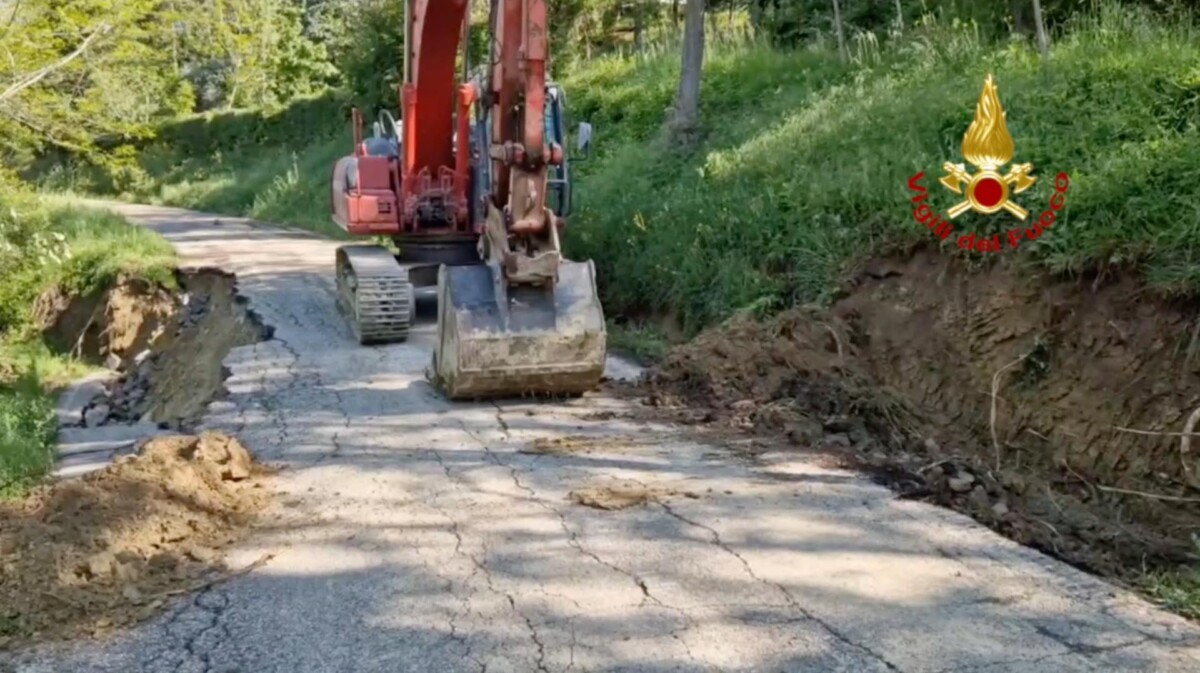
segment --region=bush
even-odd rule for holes
[[[14,497],[23,493],[26,487],[40,479],[53,465],[53,446],[55,427],[52,402],[44,392],[35,372],[29,372],[12,384],[0,384],[0,498]]]

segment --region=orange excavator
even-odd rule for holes
[[[468,34],[470,0],[406,0],[403,81],[399,87],[400,119],[382,110],[366,138],[360,111],[353,111],[354,152],[336,162],[332,178],[332,219],[351,236],[391,238],[400,252],[378,245],[344,245],[335,252],[338,302],[362,345],[406,341],[413,319],[417,287],[437,286],[437,335],[431,372],[434,382],[452,399],[531,395],[579,395],[599,385],[606,356],[605,324],[592,261],[572,262],[564,259],[559,239],[571,206],[572,193],[566,143],[566,99],[562,89],[547,80],[548,43],[547,0],[490,0],[490,55],[472,78]],[[586,156],[591,134],[590,125],[580,124],[577,149]]]

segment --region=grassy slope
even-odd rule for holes
[[[655,135],[677,74],[674,60],[601,62],[567,80],[576,114],[595,122],[605,154],[580,182],[573,251],[595,258],[606,276],[606,307],[614,314],[674,313],[692,330],[748,305],[771,306],[823,299],[846,264],[864,252],[934,239],[909,217],[907,178],[923,169],[939,212],[956,200],[935,183],[944,160],[960,161],[960,144],[986,73],[995,73],[1019,160],[1033,163],[1040,182],[1018,200],[1036,214],[1045,208],[1058,170],[1072,176],[1068,208],[1050,232],[1020,251],[1058,271],[1130,264],[1140,265],[1151,284],[1169,291],[1195,291],[1200,285],[1200,61],[1200,43],[1185,28],[1161,26],[1111,11],[1060,42],[1045,68],[1028,48],[981,46],[969,33],[940,29],[910,39],[870,67],[844,69],[828,54],[742,50],[713,54],[706,68],[704,120],[710,133],[703,149],[685,157],[663,150]],[[962,231],[994,229],[1012,219],[965,216],[956,222]]]
[[[105,286],[120,273],[134,274],[168,285],[173,284],[174,256],[169,244],[152,232],[131,227],[122,219],[109,213],[75,207],[62,201],[0,191],[0,260],[6,271],[0,278],[0,498],[18,495],[52,466],[53,429],[51,392],[84,370],[79,362],[50,352],[41,342],[32,323],[32,304],[39,293],[57,283],[81,293]]]

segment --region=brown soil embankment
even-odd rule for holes
[[[973,270],[953,256],[926,251],[906,259],[876,261],[857,274],[830,310],[792,310],[763,322],[740,316],[675,350],[649,377],[650,400],[663,407],[703,407],[705,420],[788,437],[798,447],[831,448],[877,470],[907,496],[924,498],[962,510],[1013,538],[1100,573],[1120,577],[1151,567],[1195,563],[1194,532],[1200,529],[1200,456],[1183,433],[1194,428],[1200,404],[1200,311],[1195,303],[1174,303],[1149,296],[1134,279],[1050,279],[1027,272],[1016,258]]]

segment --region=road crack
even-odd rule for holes
[[[643,607],[648,602],[660,608],[678,614],[684,623],[684,628],[671,630],[668,635],[680,644],[689,660],[699,663],[690,647],[681,635],[696,626],[696,620],[683,609],[668,604],[653,595],[645,579],[634,573],[603,559],[598,555],[583,546],[576,531],[570,527],[563,512],[538,496],[535,490],[521,481],[519,468],[503,461],[489,445],[463,422],[458,422],[466,434],[481,447],[488,458],[493,464],[507,470],[514,486],[526,494],[526,499],[555,516],[566,536],[568,546],[606,568],[628,579],[638,588],[643,597],[638,607]],[[509,428],[502,418],[502,408],[493,402],[497,410],[497,418],[507,437]]]
[[[691,519],[677,512],[666,502],[658,503],[667,514],[688,525],[707,532],[713,544],[739,561],[750,578],[757,582],[774,589],[783,597],[790,607],[805,618],[819,625],[834,638],[852,648],[860,651],[883,664],[889,671],[901,671],[881,654],[862,644],[857,642],[832,624],[818,617],[798,603],[788,590],[781,584],[769,581],[759,576],[747,560],[720,538],[719,533],[714,529]]]

